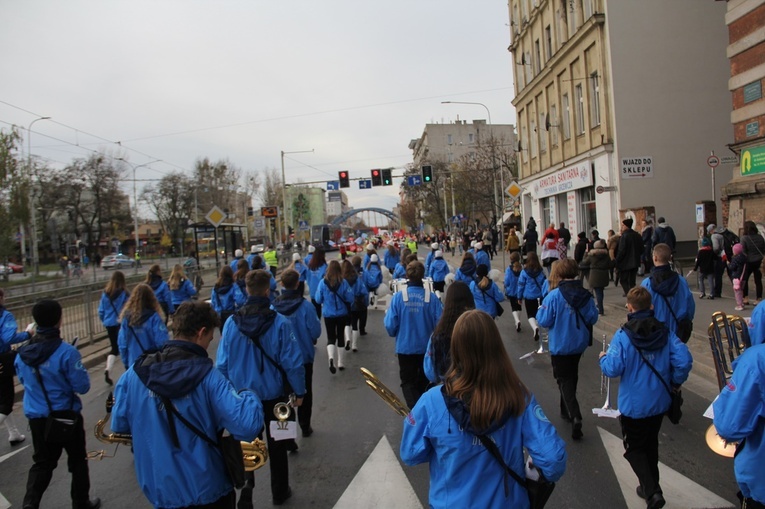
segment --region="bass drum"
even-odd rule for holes
[[[407,279],[402,278],[392,280],[390,284],[391,292],[395,293],[399,291],[403,288],[407,287],[408,283]],[[428,277],[423,280],[423,287],[427,289],[434,294],[433,279]]]

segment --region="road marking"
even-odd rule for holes
[[[662,490],[667,503],[665,507],[669,509],[689,508],[700,509],[732,509],[736,506],[686,477],[675,470],[659,462],[659,466]],[[645,509],[645,501],[637,496],[635,489],[638,484],[637,478],[626,460],[623,456],[624,450],[622,439],[599,427],[598,428],[599,433],[618,481],[628,509]]]
[[[355,509],[359,507],[374,507],[378,509],[422,509],[423,507],[414,491],[386,437],[384,435],[333,508],[338,509]]]
[[[28,445],[0,457],[0,463],[1,463],[22,451],[31,446]],[[0,492],[0,509],[7,509],[11,507],[10,503]]]

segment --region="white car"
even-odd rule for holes
[[[105,270],[112,268],[118,269],[122,269],[124,267],[135,267],[135,261],[126,255],[122,254],[117,255],[108,255],[103,258],[101,262],[101,267]]]

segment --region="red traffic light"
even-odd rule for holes
[[[347,178],[347,173],[345,172],[340,172],[339,174],[340,178]]]
[[[339,182],[340,188],[347,188],[350,186],[349,179],[349,173],[346,171],[340,171],[338,172]]]
[[[372,170],[372,176],[379,176],[380,173],[379,170]]]

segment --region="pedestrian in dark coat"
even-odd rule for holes
[[[580,232],[578,235],[578,240],[574,252],[574,258],[578,263],[582,262],[589,247],[589,243],[585,232]]]
[[[641,259],[641,266],[643,274],[639,273],[638,275],[649,274],[653,266],[652,261],[652,251],[653,245],[652,241],[653,231],[653,222],[650,218],[642,220],[642,228],[641,235],[643,243],[643,253]]]
[[[609,271],[613,264],[608,252],[605,242],[601,239],[596,242],[594,248],[589,251],[580,265],[581,269],[588,271],[588,284],[595,292],[597,308],[600,315],[604,315],[603,297],[604,299],[604,288],[608,286],[610,280]]]
[[[625,298],[630,289],[636,286],[637,269],[640,265],[640,261],[643,250],[643,243],[641,235],[632,229],[633,221],[631,218],[627,218],[622,221],[621,234],[616,256],[616,267],[619,272],[619,280],[624,292]]]
[[[525,255],[531,252],[536,253],[536,247],[538,243],[539,237],[535,225],[529,225],[523,237],[523,254]]]

